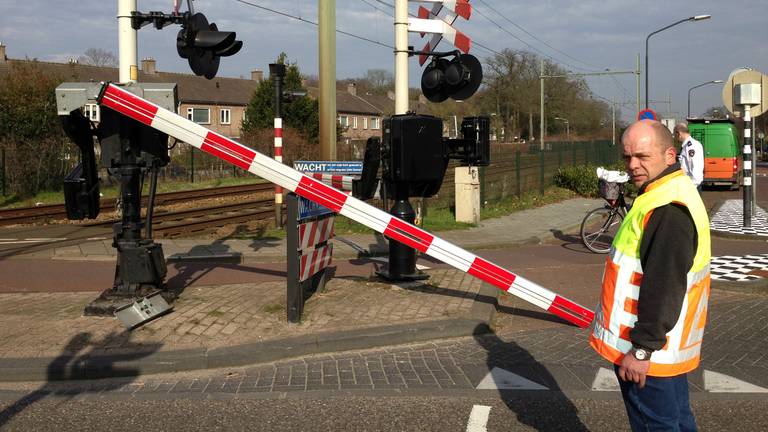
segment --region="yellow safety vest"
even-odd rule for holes
[[[648,375],[662,377],[679,375],[695,369],[699,364],[701,343],[703,338],[710,287],[710,268],[711,248],[708,216],[703,203],[692,181],[681,171],[676,171],[649,184],[644,193],[638,196],[618,231],[607,259],[603,278],[601,299],[596,310],[593,331],[590,337],[590,344],[601,356],[616,364],[620,364],[624,355],[633,347],[629,335],[637,319],[637,307],[643,271],[640,259],[640,246],[645,227],[654,209],[673,203],[685,206],[690,213],[696,228],[698,243],[692,267],[687,271],[687,289],[678,320],[673,328],[666,334],[667,340],[663,348],[652,353]]]

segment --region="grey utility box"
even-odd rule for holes
[[[761,92],[761,88],[760,84],[740,84],[736,86],[734,99],[736,104],[743,105],[760,105],[762,97]]]
[[[132,329],[144,323],[170,311],[172,308],[161,295],[160,290],[154,293],[128,304],[118,307],[115,311],[115,315],[127,328]]]

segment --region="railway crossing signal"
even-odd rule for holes
[[[182,28],[177,35],[177,52],[183,58],[187,59],[193,72],[197,75],[212,79],[216,76],[220,61],[220,57],[236,54],[242,47],[242,41],[236,40],[236,32],[219,31],[215,23],[209,23],[206,17],[201,13],[196,13],[191,16],[187,14],[182,24]]]
[[[454,59],[449,61],[444,58],[436,58],[426,67],[422,76],[421,85],[422,91],[425,97],[432,102],[442,102],[450,98],[457,100],[464,100],[472,96],[480,86],[483,77],[482,66],[477,58],[468,54],[458,54]]]

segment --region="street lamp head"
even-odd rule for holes
[[[709,19],[711,18],[711,15],[698,15],[690,18],[690,20],[695,21],[697,21]]]
[[[724,81],[719,79],[718,80],[714,80],[711,82],[715,84],[719,83],[723,83]]]

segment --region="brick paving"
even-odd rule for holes
[[[365,279],[331,279],[323,292],[313,295],[307,302],[301,324],[288,326],[285,321],[285,286],[283,282],[193,287],[186,290],[175,303],[173,312],[129,332],[125,331],[120,322],[110,317],[83,317],[82,310],[94,297],[93,293],[56,293],[0,294],[0,328],[4,329],[0,338],[0,358],[39,357],[53,357],[63,354],[83,353],[96,354],[155,347],[160,351],[200,348],[212,349],[260,342],[301,335],[384,326],[394,323],[410,324],[453,317],[471,318],[474,301],[481,287],[481,282],[456,270],[432,270],[430,280],[425,284],[410,284],[406,287]]]
[[[589,330],[562,326],[541,330],[499,329],[497,333],[478,336],[368,350],[315,355],[253,366],[209,371],[191,375],[105,380],[100,382],[46,383],[45,391],[51,393],[67,391],[76,394],[106,395],[113,394],[128,394],[138,398],[150,395],[188,395],[193,394],[224,395],[275,394],[326,391],[473,391],[490,369],[500,367],[553,390],[567,391],[590,391],[597,369],[608,366],[585,343]],[[701,376],[702,369],[723,373],[768,388],[768,357],[762,354],[766,336],[754,336],[754,328],[744,325],[768,312],[768,296],[715,291],[711,308],[711,321],[707,329],[701,368],[690,376],[693,394],[705,392]]]

